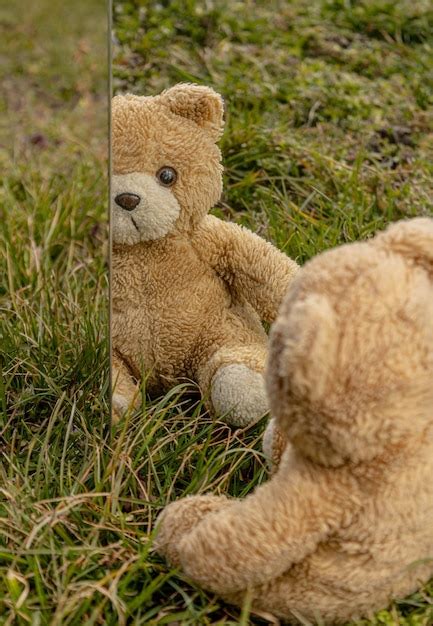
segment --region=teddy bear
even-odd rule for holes
[[[395,223],[368,241],[347,244],[316,256],[302,267],[288,292],[270,335],[269,355],[265,377],[273,422],[269,428],[287,443],[274,476],[242,500],[214,495],[190,496],[167,505],[157,522],[155,549],[173,565],[180,567],[191,580],[241,607],[248,593],[253,611],[266,611],[289,623],[343,624],[385,607],[394,599],[411,594],[433,574],[433,218],[415,218]]]
[[[262,323],[274,321],[284,295],[298,269],[298,264],[268,242],[245,228],[208,214],[220,197],[222,190],[221,154],[217,144],[223,129],[223,99],[210,88],[193,84],[179,84],[156,96],[118,95],[112,101],[112,176],[111,181],[112,281],[113,411],[117,417],[139,402],[138,382],[144,376],[146,391],[153,395],[163,393],[181,380],[197,382],[212,412],[241,428],[252,423],[269,411],[263,377],[268,339]]]

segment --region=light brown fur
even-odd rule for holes
[[[387,606],[391,600],[412,593],[433,575],[433,219],[421,218],[397,223],[367,242],[350,244],[317,256],[299,272],[272,330],[267,378],[267,386],[275,427],[289,442],[274,477],[242,501],[208,495],[185,498],[168,506],[162,514],[155,548],[196,582],[240,606],[248,589],[253,594],[252,608],[267,611],[292,623],[302,618],[327,624],[342,624]]]
[[[112,114],[113,211],[112,304],[113,380],[115,385],[113,403],[115,413],[120,414],[138,399],[137,381],[146,373],[146,389],[151,393],[160,393],[184,378],[197,382],[215,412],[228,414],[232,423],[243,426],[261,417],[268,409],[262,373],[267,355],[267,339],[261,321],[273,322],[284,294],[298,268],[297,264],[270,244],[246,229],[206,214],[220,198],[222,183],[221,155],[216,143],[223,129],[223,106],[221,97],[209,88],[192,85],[178,85],[157,97],[118,96],[113,99]],[[133,192],[143,199],[134,211],[126,211],[116,205],[116,195]],[[165,188],[157,181],[156,174],[165,165],[177,170],[177,180],[171,188]]]

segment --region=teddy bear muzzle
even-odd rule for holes
[[[117,195],[114,199],[116,204],[123,209],[129,211],[134,210],[138,206],[141,201],[141,199],[139,195],[132,193],[122,193]]]

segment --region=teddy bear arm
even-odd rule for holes
[[[208,257],[208,261],[215,270],[229,285],[232,292],[247,300],[259,314],[262,320],[270,323],[274,321],[283,298],[287,290],[299,268],[296,262],[280,251],[270,243],[243,227],[233,223],[228,223],[211,216],[207,216],[197,234],[197,241],[201,250],[205,250]]]
[[[286,489],[282,490],[271,481],[244,500],[204,518],[199,524],[181,538],[178,545],[179,564],[188,576],[197,583],[216,593],[225,594],[243,590],[248,587],[262,584],[279,576],[311,553],[321,541],[325,540],[329,530],[321,515],[320,502],[313,502],[311,485],[298,485],[296,492],[289,495]]]

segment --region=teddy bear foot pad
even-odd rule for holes
[[[268,406],[263,375],[242,364],[231,364],[218,369],[211,382],[211,400],[215,413],[233,426],[244,427],[254,424],[268,412]]]

